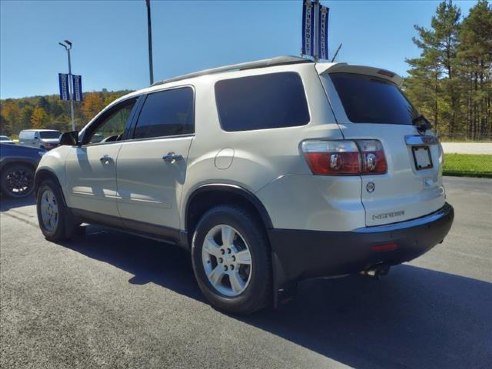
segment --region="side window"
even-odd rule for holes
[[[136,101],[136,99],[130,99],[113,108],[105,114],[93,124],[94,128],[87,132],[87,136],[84,139],[84,144],[90,144],[110,142],[121,140],[122,137],[125,130],[126,125]]]
[[[147,138],[178,135],[189,134],[194,132],[194,96],[193,89],[189,87],[166,90],[149,94],[146,99],[143,106],[136,125],[134,133],[134,138]]]
[[[305,125],[310,121],[310,117],[304,89],[300,76],[292,71],[224,80],[217,82],[215,86],[216,101],[222,129],[226,131],[241,131],[288,127]]]

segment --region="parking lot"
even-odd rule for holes
[[[492,360],[492,180],[446,177],[448,200],[455,208],[455,223],[446,241],[415,261],[392,269],[389,276],[378,281],[356,276],[341,279],[305,281],[301,284],[296,298],[275,311],[265,311],[249,317],[232,317],[216,311],[205,302],[194,280],[188,253],[182,249],[93,226],[86,227],[75,239],[65,244],[56,244],[45,241],[38,228],[33,199],[19,201],[1,198],[1,265],[1,349],[0,367],[5,368],[271,368],[487,368]]]

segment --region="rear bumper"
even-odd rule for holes
[[[454,211],[452,206],[446,203],[443,208],[429,215],[408,221],[386,225],[361,228],[350,232],[335,232],[300,230],[274,229],[270,230],[269,235],[272,248],[275,283],[277,288],[284,288],[291,282],[314,277],[332,276],[357,273],[378,264],[396,265],[413,259],[423,254],[442,241],[449,231],[454,218]],[[381,249],[393,249],[386,251],[381,251]]]

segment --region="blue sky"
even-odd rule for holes
[[[66,52],[57,42],[67,39],[73,42],[72,57],[72,73],[82,75],[84,92],[102,90],[139,89],[149,85],[146,10],[145,0],[81,1],[70,0],[42,1],[0,0],[0,99],[58,93],[58,73],[68,72]],[[300,0],[252,1],[166,1],[151,0],[154,56],[154,76],[156,81],[182,74],[212,67],[282,55],[299,55],[301,46],[301,24],[302,4]],[[407,68],[404,58],[418,56],[419,52],[410,39],[416,35],[413,25],[417,24],[428,27],[439,1],[424,0],[418,1],[333,1],[321,0],[322,4],[330,8],[329,31],[329,50],[331,56],[340,43],[344,43],[336,61],[377,66],[405,75]],[[476,1],[455,1],[465,16]]]

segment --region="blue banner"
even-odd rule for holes
[[[72,75],[73,89],[72,87],[73,95],[73,100],[76,101],[82,101],[83,99],[82,89],[81,76],[79,75]]]
[[[69,81],[68,74],[59,73],[59,81],[60,99],[63,100],[68,101],[70,97],[69,96]]]
[[[309,0],[305,0],[303,3],[303,8],[302,31],[302,55],[316,56],[314,54],[314,8],[313,3]]]
[[[328,24],[329,8],[320,5],[319,10],[319,19],[318,36],[317,41],[318,39],[318,49],[319,51],[318,58],[328,60]]]

